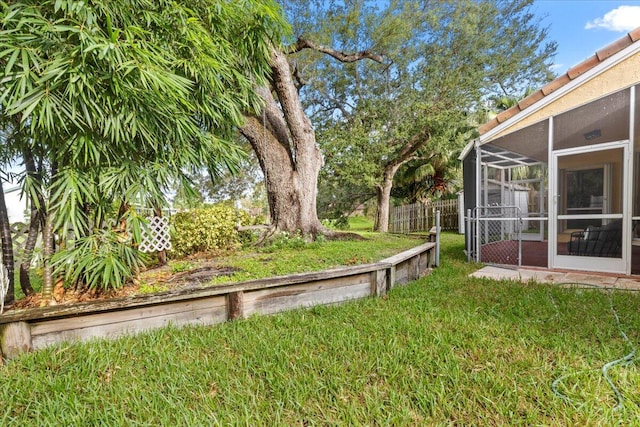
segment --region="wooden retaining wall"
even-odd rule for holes
[[[110,338],[171,325],[179,326],[193,324],[209,325],[242,318],[256,314],[269,314],[297,308],[336,303],[369,296],[381,296],[394,286],[405,284],[422,276],[432,267],[435,260],[436,243],[430,242],[376,263],[316,272],[299,274],[249,281],[227,285],[182,289],[156,294],[119,298],[106,301],[80,303],[66,306],[53,306],[6,313],[0,316],[0,348],[4,357],[9,359],[23,352],[34,350],[65,341],[83,341],[95,338]]]

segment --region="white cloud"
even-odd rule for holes
[[[607,13],[602,17],[593,20],[586,23],[585,29],[594,29],[601,28],[613,31],[622,32],[627,32],[632,30],[639,26],[640,22],[640,6],[625,6],[623,5]]]
[[[553,64],[549,67],[551,71],[555,71],[560,70],[566,66],[563,64]]]

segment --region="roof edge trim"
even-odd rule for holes
[[[570,92],[579,86],[596,77],[608,69],[616,65],[640,51],[640,43],[634,42],[583,73],[575,76],[575,78],[553,91],[543,98],[512,115],[510,117],[488,130],[478,138],[481,145],[489,141],[498,134],[550,104],[559,98]],[[553,81],[560,79],[568,75],[565,73]],[[631,32],[628,36],[633,39]],[[542,88],[547,88],[548,84]],[[588,60],[593,59],[590,56]]]

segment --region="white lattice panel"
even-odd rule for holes
[[[142,228],[142,240],[139,246],[139,250],[143,252],[154,252],[158,251],[169,250],[172,248],[169,231],[169,217],[152,216],[147,218],[148,226]]]

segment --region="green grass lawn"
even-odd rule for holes
[[[364,264],[378,261],[414,247],[426,241],[424,237],[420,238],[368,232],[357,232],[367,240],[341,240],[325,241],[321,243],[305,243],[301,238],[295,238],[276,241],[271,246],[258,250],[253,246],[231,253],[220,259],[219,264],[239,271],[228,276],[221,276],[213,279],[213,283],[225,283],[298,273],[323,270],[359,264]]]
[[[622,399],[622,407],[616,410],[616,396],[601,373],[601,367],[632,352],[640,339],[640,297],[637,293],[574,289],[466,277],[475,267],[464,262],[462,236],[444,234],[441,266],[429,276],[391,291],[386,298],[370,298],[337,306],[321,307],[207,327],[170,328],[111,342],[101,341],[79,345],[63,345],[25,355],[0,368],[0,425],[249,425],[253,426],[302,425],[640,425],[640,375],[637,358],[629,365],[612,367],[608,372]],[[556,379],[558,394],[551,389]]]

